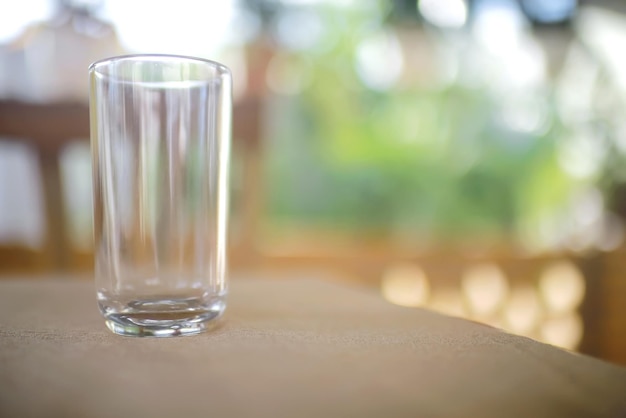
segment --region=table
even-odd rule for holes
[[[626,369],[589,357],[568,352],[474,322],[444,316],[425,310],[391,306],[373,291],[319,280],[293,278],[286,280],[256,278],[232,279],[229,309],[219,329],[197,336],[169,339],[119,337],[108,332],[96,308],[94,286],[90,281],[66,280],[0,280],[0,417],[247,417],[381,417],[626,417]]]

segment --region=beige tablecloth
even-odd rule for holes
[[[396,307],[384,302],[375,292],[314,280],[246,280],[232,280],[230,303],[223,325],[213,332],[191,337],[168,339],[118,337],[108,332],[96,308],[93,284],[89,282],[49,280],[45,281],[0,281],[0,417],[260,417],[611,417],[626,417],[626,370],[588,357],[569,353],[525,338],[513,336],[487,326],[439,315],[425,310]]]

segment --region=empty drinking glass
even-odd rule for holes
[[[222,315],[226,305],[227,283],[226,270],[228,195],[228,180],[232,107],[230,70],[218,63],[198,58],[166,55],[136,55],[116,57],[96,62],[90,66],[90,101],[91,135],[94,180],[94,230],[97,298],[100,309],[110,330],[121,335],[148,336],[169,336],[195,334],[204,330]]]

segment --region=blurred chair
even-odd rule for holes
[[[41,104],[12,101],[0,101],[0,136],[6,140],[17,141],[28,144],[37,156],[45,209],[45,237],[43,246],[37,250],[0,242],[0,272],[20,272],[65,271],[91,269],[94,254],[72,247],[68,226],[60,164],[60,156],[66,146],[75,141],[85,141],[89,136],[89,113],[87,103],[57,103]],[[261,100],[256,97],[246,97],[235,103],[233,132],[235,157],[239,159],[241,188],[237,191],[238,221],[238,233],[233,243],[233,253],[238,260],[251,258],[253,238],[260,208],[258,186],[261,167],[258,158],[261,114]]]
[[[18,270],[22,271],[47,269],[62,270],[69,268],[71,264],[67,233],[59,163],[60,151],[72,140],[89,137],[89,125],[88,110],[85,105],[74,103],[48,105],[44,104],[29,104],[12,101],[0,101],[0,137],[4,137],[8,140],[20,141],[28,144],[35,152],[39,165],[45,208],[45,220],[46,230],[43,248],[39,251],[15,247],[6,248],[0,247],[1,266],[3,270]]]

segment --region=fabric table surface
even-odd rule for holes
[[[96,307],[94,283],[75,280],[0,280],[0,417],[357,417],[626,417],[626,369],[590,357],[576,354],[479,324],[422,310],[393,306],[369,289],[310,279],[269,280],[261,278],[231,279],[229,306],[219,328],[197,336],[173,338],[138,338],[117,336],[108,331]]]

